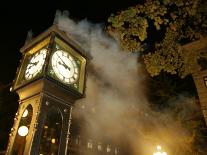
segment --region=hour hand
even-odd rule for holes
[[[30,62],[30,64],[29,69],[34,66],[38,64],[39,60],[38,62]]]
[[[58,61],[59,64],[64,66],[64,67],[70,71],[70,67],[68,67],[65,63]]]
[[[36,65],[37,65],[39,61],[35,62],[32,63],[32,62],[29,64]]]

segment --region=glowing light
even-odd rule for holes
[[[90,109],[93,111],[91,112],[96,112],[96,109],[94,108]]]
[[[160,145],[157,145],[156,149],[158,150],[154,153],[152,154],[155,155],[167,155],[167,153],[165,152],[161,152],[162,148]]]
[[[101,151],[102,150],[102,146],[99,142],[98,147],[98,151]]]
[[[159,144],[157,147],[157,150],[161,150],[162,148]]]
[[[28,127],[24,126],[20,126],[22,127],[19,127],[18,132],[19,135],[23,137],[27,135],[29,130],[28,131]]]
[[[152,155],[167,155],[167,153],[165,152],[157,152]]]
[[[24,117],[22,118],[27,117],[28,113],[28,110],[26,109],[23,114],[22,117]]]
[[[107,145],[106,151],[109,152],[111,151],[111,149],[109,145]]]
[[[153,155],[162,155],[161,152],[155,152],[157,153],[153,153]]]
[[[89,139],[87,145],[88,148],[91,149],[93,148],[93,144],[91,139]]]
[[[53,144],[56,142],[55,138],[52,138],[51,140],[51,144],[52,142]]]

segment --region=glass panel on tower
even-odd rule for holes
[[[76,50],[57,37],[55,37],[55,41],[53,47],[53,51],[51,54],[51,56],[48,69],[48,73],[50,77],[66,87],[70,88],[75,91],[80,93],[81,95],[83,92],[83,88],[85,71],[86,59],[79,54]]]
[[[207,77],[204,77],[205,86],[207,87]]]
[[[39,153],[40,154],[44,155],[49,154],[53,155],[58,154],[59,147],[60,143],[60,139],[62,127],[62,119],[60,111],[55,107],[52,107],[48,112],[46,118],[44,122],[43,130],[42,131],[40,144]]]
[[[25,52],[25,54],[23,54],[23,62],[22,60],[20,71],[17,77],[14,87],[16,88],[20,86],[38,78],[42,75],[46,59],[48,52],[48,46],[50,39],[50,37],[48,37],[32,47],[32,48]]]

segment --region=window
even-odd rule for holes
[[[27,140],[27,136],[29,135],[29,131],[32,118],[33,113],[33,109],[31,105],[28,105],[26,109],[25,108],[22,114],[20,122],[17,130],[17,134],[16,135],[12,154],[24,154],[24,151]]]
[[[92,149],[93,145],[91,140],[89,140],[87,144],[87,147],[91,149]]]
[[[109,153],[111,150],[110,144],[109,146],[108,144],[106,149],[107,153]]]
[[[60,146],[60,140],[62,125],[62,117],[60,112],[58,108],[54,107],[52,107],[48,112],[46,116],[45,123],[44,121],[44,126],[42,131],[40,145],[39,152],[40,150],[39,154],[58,154],[59,144]]]
[[[207,87],[207,77],[204,77],[205,86]]]
[[[118,148],[115,148],[114,152],[115,154],[116,155],[118,154]]]
[[[78,145],[79,143],[79,138],[76,138],[75,140],[75,144]]]
[[[102,151],[102,147],[101,143],[98,143],[98,151]]]

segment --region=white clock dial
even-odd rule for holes
[[[41,72],[42,68],[44,64],[47,52],[47,49],[42,49],[33,56],[32,57],[27,66],[25,73],[25,79],[28,80],[32,79],[34,77],[40,72]]]
[[[57,50],[52,56],[52,61],[51,59],[52,65],[52,67],[56,76],[62,81],[65,83],[69,84],[73,84],[74,83],[78,80],[79,70],[75,60],[74,59],[70,54],[65,51],[61,50]]]

